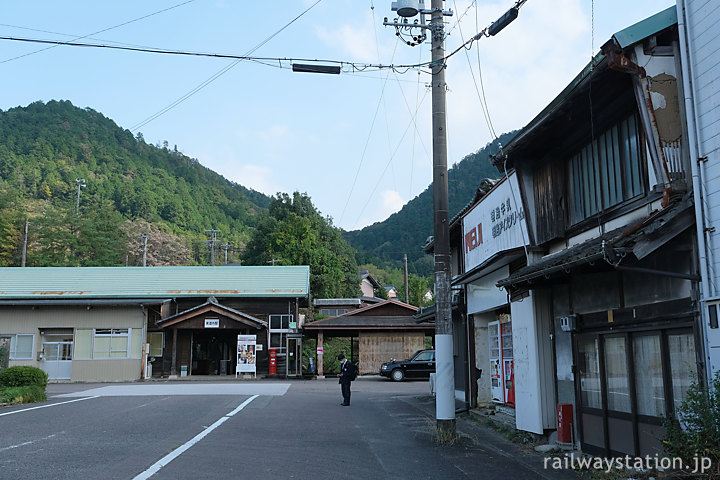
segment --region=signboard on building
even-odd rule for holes
[[[517,177],[514,171],[497,184],[492,191],[488,194],[471,210],[463,217],[463,247],[466,272],[479,265],[495,254],[527,245],[529,241],[524,209],[522,205]]]
[[[220,324],[220,320],[216,318],[206,318],[204,321],[204,328],[219,328]]]
[[[256,335],[238,335],[237,346],[237,356],[236,373],[256,373]]]

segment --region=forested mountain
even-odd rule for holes
[[[385,220],[356,231],[344,232],[344,236],[358,252],[358,264],[373,264],[382,268],[396,268],[401,265],[404,253],[408,255],[408,271],[423,276],[433,274],[433,258],[423,253],[421,249],[428,237],[433,235],[433,193],[431,184],[427,189],[405,205],[402,209]],[[500,178],[497,168],[491,166],[489,157],[499,151],[500,145],[506,145],[516,132],[508,132],[478,151],[467,156],[448,170],[449,206],[451,219],[465,206],[471,201],[481,181],[486,178]]]
[[[136,137],[95,110],[77,108],[67,101],[40,102],[0,112],[0,266],[20,266],[24,241],[27,237],[27,266],[141,265],[141,235],[147,235],[146,259],[148,265],[208,264],[210,260],[205,230],[219,229],[215,263],[222,263],[220,243],[233,245],[228,261],[263,261],[280,258],[286,262],[316,260],[321,264],[336,263],[338,271],[331,274],[345,276],[354,263],[346,260],[349,251],[343,241],[304,210],[315,211],[310,198],[283,196],[272,198],[229,181],[167,144],[148,145],[139,133]],[[403,254],[408,253],[411,273],[426,276],[432,274],[432,259],[419,249],[432,233],[432,185],[401,210],[384,221],[353,232],[343,232],[343,236],[357,251],[357,263],[384,269],[387,282],[397,282]],[[482,178],[499,178],[497,170],[490,166],[489,155],[497,152],[499,143],[506,143],[513,134],[506,134],[449,169],[449,194],[451,218],[471,200]],[[298,210],[297,222],[314,223],[318,235],[302,243],[313,246],[309,251],[288,255],[268,246],[268,239],[290,234],[295,227],[267,213],[272,201],[278,205],[277,212]],[[78,179],[85,179],[78,203]],[[333,294],[327,286],[317,287],[325,294]],[[253,236],[259,231],[264,232],[262,240]]]
[[[271,198],[229,181],[167,144],[154,146],[145,142],[140,134],[136,137],[96,111],[77,108],[68,101],[51,101],[46,104],[41,102],[0,112],[0,265],[19,265],[25,220],[29,219],[27,265],[44,265],[135,264],[140,241],[135,237],[140,234],[151,234],[150,244],[159,264],[207,263],[206,229],[220,230],[220,240],[238,246],[247,242],[259,212],[267,208]],[[132,245],[110,249],[105,257],[87,251],[90,246],[109,242],[91,237],[105,227],[111,239],[121,232]],[[81,190],[79,210],[76,215],[78,188],[77,179],[84,179],[86,187]]]

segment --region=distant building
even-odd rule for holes
[[[298,308],[307,306],[309,295],[309,270],[307,266],[285,267],[224,267],[172,267],[0,268],[0,338],[9,338],[10,350],[9,365],[34,365],[47,372],[51,380],[92,382],[137,380],[144,376],[218,375],[235,375],[237,360],[237,336],[241,334],[257,336],[257,374],[268,373],[268,350],[273,347],[278,353],[278,374],[300,375],[301,351]]]

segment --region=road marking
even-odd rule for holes
[[[260,395],[253,395],[235,409],[221,418],[201,432],[186,443],[159,460],[145,471],[138,475],[132,480],[145,480],[151,477],[161,469],[201,440],[219,426],[243,409]]]
[[[80,398],[78,399],[61,402],[45,405],[28,408],[4,413],[0,413],[0,416],[4,416],[28,411],[56,406],[90,399],[98,398],[98,396],[90,396],[88,397]]]
[[[52,438],[56,436],[55,434],[52,434],[48,436],[37,440],[35,440],[24,442],[20,444],[8,446],[9,447],[0,448],[0,452],[2,452],[16,448],[18,448],[24,446],[33,444],[43,440],[47,440]]]
[[[58,395],[56,397],[85,397],[89,395],[102,396],[161,396],[184,395],[248,395],[283,396],[290,387],[289,383],[214,383],[208,384],[190,383],[182,384],[161,384],[139,385],[114,385],[95,388],[87,390]]]

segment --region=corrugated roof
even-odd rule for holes
[[[613,36],[617,43],[622,48],[632,45],[646,38],[670,27],[678,22],[677,17],[677,10],[675,5],[670,7],[614,34]]]
[[[9,267],[0,268],[0,300],[15,299],[65,298],[157,298],[207,296],[230,297],[307,297],[309,293],[309,266],[303,266],[184,266],[180,267],[33,267],[29,268]]]

